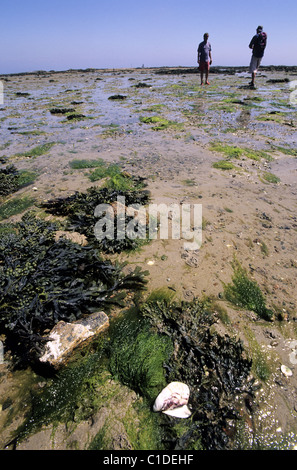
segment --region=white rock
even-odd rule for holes
[[[91,314],[84,318],[73,323],[69,323],[62,321],[57,323],[48,336],[48,341],[46,342],[43,355],[39,358],[40,362],[49,364],[57,368],[64,364],[75,349],[105,330],[109,325],[109,317],[102,311]]]

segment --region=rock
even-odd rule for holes
[[[113,95],[108,98],[110,100],[124,100],[128,97],[123,95],[117,94],[117,95]]]
[[[47,363],[55,368],[59,368],[60,366],[64,365],[74,349],[86,342],[89,339],[94,337],[105,330],[109,325],[109,317],[102,311],[90,315],[87,317],[72,323],[61,321],[57,323],[48,336],[48,341],[45,346],[44,354],[38,359],[43,363]]]
[[[78,244],[82,246],[86,246],[88,242],[86,236],[83,235],[77,232],[57,231],[55,235],[55,241],[57,241],[61,238],[64,238]]]

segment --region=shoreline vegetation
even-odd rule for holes
[[[289,83],[296,77],[297,67],[263,66],[257,77],[256,90],[249,89],[247,67],[211,67],[210,87],[200,87],[197,67],[169,67],[41,71],[2,75],[5,102],[1,108],[0,179],[0,366],[0,448],[21,450],[190,451],[216,450],[297,449],[297,381],[296,212],[297,176],[296,107],[291,104]],[[202,244],[195,251],[185,247],[185,233],[175,239],[169,230],[167,238],[141,239],[130,237],[98,240],[94,229],[99,219],[98,206],[107,205],[112,221],[121,212],[115,201],[125,201],[123,223],[131,228],[136,219],[133,206],[147,206],[152,203],[180,208],[192,205],[202,206]],[[69,358],[55,368],[40,361],[46,344],[53,355],[57,354],[57,324],[85,330],[88,318],[99,313],[107,320],[101,333],[75,347]],[[186,384],[189,388],[186,418],[154,411],[155,399],[171,382]],[[151,218],[138,215],[144,235]],[[168,214],[168,230],[174,226],[174,212]],[[153,219],[157,233],[160,221]],[[110,224],[121,233],[121,225]]]
[[[111,71],[116,72],[116,71],[121,72],[140,71],[138,70],[156,71],[156,73],[165,74],[188,74],[197,73],[198,66],[193,67],[181,66],[170,66],[148,67],[125,67],[117,69],[118,68],[97,68],[75,69],[71,69],[58,71],[54,70],[41,70],[24,72],[8,73],[0,74],[1,77],[5,77],[35,75],[41,75],[48,74],[52,75],[57,74],[97,72],[103,73],[105,72],[110,73]],[[214,74],[232,74],[244,72],[248,71],[248,66],[212,66],[210,70]],[[297,72],[297,65],[293,66],[281,65],[261,65],[261,71],[268,72]]]

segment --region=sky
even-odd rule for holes
[[[255,2],[234,0],[213,0],[209,1],[189,0],[13,0],[2,0],[0,7],[0,74],[18,73],[23,72],[95,68],[114,68],[178,66],[197,66],[197,48],[205,32],[209,32],[209,41],[212,47],[213,66],[245,66],[249,64],[251,53],[248,45],[258,25],[262,25],[268,36],[268,41],[262,65],[297,65],[297,0],[256,0]]]

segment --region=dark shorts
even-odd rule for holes
[[[210,66],[210,62],[209,61],[205,62],[206,61],[201,61],[199,65],[199,69],[201,72],[204,71],[209,71]]]

